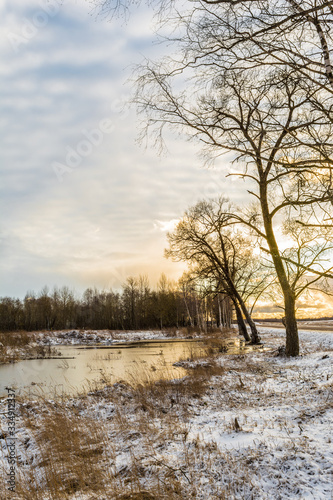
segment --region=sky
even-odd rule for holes
[[[161,156],[151,145],[144,147],[137,142],[141,125],[135,111],[128,103],[134,90],[131,78],[134,66],[146,58],[158,59],[166,49],[156,42],[152,12],[146,7],[134,8],[127,23],[121,19],[105,20],[84,0],[31,0],[3,0],[0,5],[1,26],[0,30],[1,114],[0,118],[1,212],[1,269],[0,296],[13,296],[23,298],[27,291],[65,285],[80,292],[89,287],[118,289],[129,275],[147,274],[153,286],[163,271],[170,279],[178,279],[185,266],[165,259],[163,253],[167,244],[166,233],[187,208],[201,199],[225,194],[236,203],[243,199],[245,190],[241,182],[225,178],[227,159],[222,160],[213,168],[204,167],[197,146],[169,133],[167,139],[168,151]]]
[[[1,97],[1,274],[0,295],[23,297],[27,290],[39,290],[44,286],[67,285],[80,291],[91,285],[100,288],[119,287],[129,275],[147,274],[154,284],[163,271],[172,279],[178,278],[184,266],[166,260],[162,254],[166,245],[166,232],[189,205],[204,197],[218,195],[222,177],[218,170],[204,168],[193,145],[170,135],[167,153],[160,157],[153,147],[144,148],[137,143],[140,124],[134,109],[127,105],[134,89],[130,81],[134,66],[147,57],[158,57],[163,49],[155,43],[152,15],[146,8],[134,9],[127,23],[118,18],[110,22],[103,19],[83,0],[68,0],[60,4],[55,0],[48,2],[11,0],[3,2],[0,12],[2,23],[0,43]]]

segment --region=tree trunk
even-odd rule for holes
[[[236,314],[238,327],[239,333],[239,335],[242,335],[246,341],[250,341],[251,339],[247,331],[246,325],[242,316],[242,314],[239,306],[235,300],[235,303],[234,303]]]
[[[259,335],[255,324],[251,317],[251,316],[248,311],[243,300],[239,297],[238,300],[241,309],[245,317],[247,322],[249,325],[251,332],[251,343],[254,344],[260,344],[261,340]]]
[[[299,340],[297,323],[296,319],[295,304],[295,299],[294,294],[290,294],[285,297],[285,313],[286,335],[286,356],[295,356],[299,355]]]
[[[195,326],[194,325],[194,323],[191,315],[189,309],[186,298],[185,291],[183,291],[183,295],[184,301],[186,308],[187,312],[190,322],[191,327]]]
[[[223,310],[224,322],[224,326],[228,328],[231,328],[232,320],[232,302],[230,298],[231,297],[225,296],[223,302]]]
[[[197,325],[199,328],[199,332],[202,333],[201,323],[201,319],[199,311],[198,304],[197,296],[195,295],[196,314],[197,318]]]
[[[259,335],[255,324],[251,317],[251,316],[242,298],[238,292],[233,282],[231,277],[226,275],[225,279],[227,283],[229,294],[232,299],[234,303],[237,302],[241,309],[251,330],[251,344],[260,344],[261,340]]]
[[[283,261],[281,257],[275,237],[272,224],[272,219],[269,210],[267,199],[267,183],[265,177],[260,184],[260,194],[261,206],[263,218],[267,241],[277,275],[283,294],[284,298],[286,333],[286,356],[299,356],[299,341],[297,323],[296,318],[295,295],[291,287],[287,277]]]
[[[222,331],[223,327],[222,322],[222,316],[221,305],[220,294],[218,294],[217,297],[218,303],[219,319],[219,325],[218,325],[221,331]]]

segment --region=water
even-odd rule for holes
[[[33,398],[37,396],[54,397],[65,395],[74,395],[94,389],[98,389],[121,380],[132,384],[153,380],[181,378],[187,374],[185,369],[173,366],[175,362],[195,356],[204,356],[207,352],[207,348],[223,351],[227,349],[229,353],[243,353],[252,348],[245,345],[243,341],[238,339],[213,342],[211,341],[182,340],[145,341],[109,346],[56,346],[61,353],[60,359],[49,359],[27,360],[0,366],[0,397],[7,395],[6,387],[16,388],[18,394]]]

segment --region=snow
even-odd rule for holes
[[[37,337],[39,345],[83,345],[92,344],[111,345],[115,343],[144,341],[149,340],[157,340],[177,338],[190,338],[187,334],[180,331],[175,332],[175,336],[171,336],[168,330],[153,330],[131,331],[121,330],[117,331],[107,330],[81,330],[75,329],[73,330],[61,330],[45,332],[33,332]],[[192,334],[191,338],[194,336],[199,337],[199,334]]]
[[[193,361],[188,365],[189,377],[174,382],[172,396],[177,402],[171,402],[169,393],[142,392],[140,398],[134,389],[120,382],[111,387],[90,393],[86,397],[69,399],[61,403],[64,412],[72,419],[95,422],[97,428],[102,426],[111,448],[107,453],[116,477],[130,477],[134,460],[144,471],[137,480],[142,489],[153,492],[156,487],[155,476],[159,473],[161,481],[168,481],[171,473],[179,481],[180,498],[215,499],[220,498],[278,500],[290,499],[309,500],[327,500],[332,498],[333,451],[332,444],[332,386],[333,332],[325,332],[300,330],[301,356],[295,358],[277,357],[277,348],[284,343],[284,331],[275,328],[260,327],[260,334],[267,350],[263,352],[252,352],[245,355],[221,355],[214,361],[222,370],[213,374],[201,394],[199,388],[183,397],[176,389],[189,382],[197,366],[209,370],[211,362]],[[25,401],[22,405],[17,420],[17,444],[25,463],[19,466],[20,470],[29,470],[41,485],[46,480],[40,457],[41,451],[36,438],[37,428],[27,426],[23,417],[23,409],[28,410],[32,420],[38,423],[42,415],[59,407],[59,402],[42,403]],[[86,500],[99,497],[82,491],[67,498]],[[6,447],[2,439],[2,469],[6,470]],[[2,400],[0,412],[5,410],[6,400]],[[137,336],[142,337],[147,332],[139,332]],[[29,439],[29,447],[23,446]]]

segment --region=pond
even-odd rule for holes
[[[242,339],[213,340],[166,339],[114,344],[110,346],[67,346],[57,346],[59,356],[49,359],[24,360],[17,363],[0,365],[0,398],[7,394],[6,387],[15,388],[18,395],[24,395],[30,398],[41,397],[60,397],[64,395],[74,395],[91,390],[98,389],[122,380],[132,384],[153,380],[181,378],[186,375],[186,370],[172,365],[179,360],[207,355],[208,350],[232,354],[248,352],[254,347],[246,345]]]

